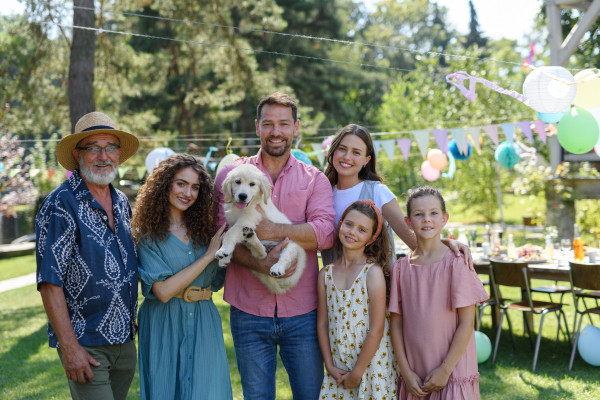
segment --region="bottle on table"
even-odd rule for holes
[[[545,238],[545,250],[548,260],[552,260],[553,259],[554,245],[552,241],[552,237],[550,235],[546,235]]]
[[[580,236],[580,234],[578,224],[574,224],[574,234],[573,245],[574,257],[576,261],[583,261],[584,257],[584,253],[583,242]]]
[[[507,253],[507,257],[510,259],[516,259],[517,257],[517,253],[515,245],[514,246],[513,235],[509,233],[508,238]]]
[[[469,246],[469,241],[464,228],[460,228],[459,230],[458,241],[459,242]]]

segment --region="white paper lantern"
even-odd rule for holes
[[[148,172],[148,174],[152,174],[152,172],[158,165],[162,161],[170,156],[175,154],[175,152],[168,148],[160,147],[151,151],[146,158],[145,163],[146,168]]]
[[[573,103],[577,91],[577,85],[568,85],[560,81],[551,78],[542,72],[552,75],[570,82],[574,82],[574,78],[572,74],[564,68],[555,66],[550,67],[540,67],[536,69],[527,76],[523,86],[523,93],[527,98],[532,109],[541,113],[556,113],[562,111]]]

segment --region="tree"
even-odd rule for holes
[[[94,62],[96,35],[95,31],[80,29],[75,28],[72,33],[73,37],[71,48],[68,85],[69,104],[71,125],[71,132],[74,132],[75,126],[78,120],[84,115],[95,110],[94,95]],[[74,7],[73,14],[73,26],[95,27],[94,0],[73,0]],[[77,7],[86,7],[91,9],[83,9]]]
[[[465,38],[464,47],[469,48],[474,45],[476,45],[479,47],[485,47],[487,43],[487,39],[482,36],[479,28],[479,24],[478,20],[477,13],[473,4],[472,0],[469,0],[470,17],[469,28],[469,32]]]

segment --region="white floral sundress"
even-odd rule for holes
[[[325,279],[329,324],[329,339],[334,365],[338,368],[350,371],[354,367],[369,329],[369,301],[366,284],[367,273],[372,264],[367,264],[358,275],[350,289],[346,290],[340,290],[335,287],[331,273],[333,266],[329,265],[325,267]],[[373,358],[366,369],[359,387],[352,389],[344,389],[342,385],[337,386],[333,377],[326,373],[322,385],[319,399],[352,400],[389,400],[397,398],[398,379],[393,352],[389,327],[389,316],[386,312],[386,318],[383,338]]]

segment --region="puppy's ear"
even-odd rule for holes
[[[261,191],[263,195],[264,203],[267,204],[269,199],[270,199],[272,194],[272,190],[268,180],[261,172],[260,183],[259,183]]]
[[[224,203],[229,203],[233,202],[233,196],[232,183],[233,179],[232,179],[229,174],[223,182],[222,186],[222,190],[224,195]]]

